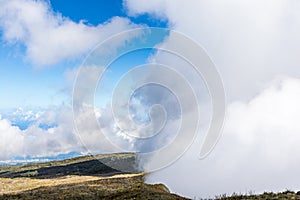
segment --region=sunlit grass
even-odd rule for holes
[[[143,172],[138,174],[121,174],[115,175],[108,177],[86,176],[79,176],[75,175],[67,176],[62,177],[53,179],[45,179],[23,178],[0,178],[0,194],[5,194],[16,193],[41,187],[48,187],[61,185],[68,184],[80,183],[106,179],[128,178],[131,177],[139,176],[143,176]]]
[[[170,192],[167,187],[162,184],[158,184],[152,185],[144,183],[144,178],[146,173],[138,171],[135,167],[135,155],[131,153],[126,153],[122,154],[112,154],[92,156],[85,156],[61,161],[57,161],[16,166],[4,166],[0,167],[0,200],[5,199],[77,199],[185,199]],[[115,166],[124,167],[130,171],[130,173],[126,173],[116,170],[104,165],[100,162],[104,159]]]

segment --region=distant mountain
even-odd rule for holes
[[[21,157],[22,156],[15,157],[9,160],[0,161],[0,166],[17,165],[31,164],[36,163],[45,162],[62,160],[83,156],[81,153],[77,152],[68,152],[70,153],[55,155],[57,156],[49,156],[33,157],[29,156]]]

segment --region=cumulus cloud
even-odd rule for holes
[[[80,107],[81,111],[75,118],[84,122],[76,125],[81,129],[76,129],[73,117],[72,107],[67,105],[63,105],[59,107],[50,107],[46,110],[38,112],[39,116],[33,120],[29,119],[25,120],[22,115],[18,116],[8,116],[0,118],[0,152],[1,150],[0,160],[13,160],[17,157],[28,156],[35,158],[45,156],[55,156],[72,152],[77,152],[82,154],[93,153],[116,152],[117,150],[111,144],[107,145],[105,137],[100,132],[101,130],[96,120],[94,119],[103,118],[109,119],[106,122],[106,126],[101,128],[106,130],[108,134],[113,135],[114,139],[124,143],[124,136],[119,134],[113,122],[112,116],[105,109],[99,110],[91,105],[85,104]],[[19,121],[21,120],[27,126],[20,128]],[[23,119],[15,120],[21,117]]]
[[[11,123],[10,119],[0,118],[0,136],[1,140],[0,151],[1,151],[0,160],[11,159],[15,158],[17,156],[29,156],[33,157],[48,156],[54,156],[59,154],[66,153],[73,151],[81,152],[83,149],[74,131],[73,127],[73,123],[71,109],[67,107],[62,107],[58,108],[52,108],[44,112],[31,124],[26,128],[21,130],[19,127]],[[41,127],[42,124],[47,124],[50,126],[46,128]]]
[[[227,109],[228,113],[223,135],[215,149],[207,158],[201,161],[197,159],[205,130],[201,129],[202,133],[182,158],[171,166],[148,176],[147,182],[164,182],[175,192],[191,197],[206,197],[224,193],[271,190],[296,189],[299,179],[298,172],[300,149],[297,144],[300,138],[300,129],[297,121],[300,117],[300,83],[299,76],[300,28],[299,2],[281,0],[247,1],[230,0],[225,2],[220,0],[205,1],[155,0],[150,2],[141,0],[126,0],[124,4],[128,10],[128,14],[136,16],[141,14],[148,13],[159,18],[167,18],[173,28],[188,35],[204,46],[217,66],[224,81],[229,104]],[[117,17],[106,23],[98,26],[87,25],[82,22],[76,23],[53,12],[47,3],[40,1],[20,0],[0,1],[0,25],[3,31],[3,38],[9,42],[20,42],[25,45],[27,58],[39,65],[51,64],[67,58],[72,58],[85,52],[98,42],[113,33],[136,26],[126,19]],[[0,119],[1,157],[5,159],[17,154],[40,155],[83,148],[74,135],[73,124],[70,107],[55,113],[62,113],[57,117],[52,111],[25,130],[21,130],[6,119]],[[78,118],[82,136],[94,151],[107,151],[112,146],[100,143],[103,138],[99,137],[99,126],[94,115],[105,124],[103,131],[112,134],[112,140],[132,145],[137,145],[120,131],[114,121],[111,111],[97,110],[87,100],[86,104],[78,105]],[[200,84],[193,71],[187,70],[188,66],[177,58],[160,52],[151,58],[159,63],[175,66],[194,85]],[[202,110],[207,111],[207,96],[201,95],[206,89],[203,83],[195,90]],[[100,72],[95,66],[89,66],[89,76],[82,83],[95,83]],[[79,99],[86,100],[85,92],[94,93],[87,90],[84,84],[77,93]],[[55,121],[57,125],[46,130],[39,128],[38,123],[51,123]],[[66,76],[72,80],[76,72],[71,70]],[[164,140],[159,140],[147,145],[156,145]],[[166,40],[176,46],[176,41]],[[171,122],[169,126],[176,127]],[[209,120],[205,119],[203,125]],[[129,146],[134,150],[135,146]]]
[[[210,156],[203,160],[198,160],[197,156],[199,152],[199,138],[186,155],[173,165],[149,176],[147,181],[152,182],[162,181],[167,183],[173,191],[191,197],[214,197],[214,195],[227,193],[240,192],[244,193],[249,192],[280,191],[286,189],[299,190],[298,182],[299,178],[298,172],[300,149],[298,143],[300,139],[300,129],[298,124],[298,120],[300,116],[300,107],[298,102],[300,101],[300,79],[286,78],[279,79],[248,102],[238,101],[233,103],[228,106],[228,113],[223,135],[218,144]]]
[[[147,13],[154,16],[167,18],[171,24],[171,28],[189,36],[205,48],[221,73],[224,83],[228,100],[233,101],[238,99],[245,100],[251,99],[255,93],[256,94],[269,82],[277,75],[283,74],[300,77],[298,52],[300,52],[300,18],[298,10],[300,7],[300,2],[280,0],[274,1],[270,0],[258,1],[248,0],[244,1],[230,0],[225,2],[220,0],[204,1],[196,1],[192,0],[184,1],[177,0],[173,1],[163,0],[157,0],[149,2],[136,0],[126,0],[124,3],[127,7],[129,15],[137,15]]]
[[[244,1],[233,0],[225,1],[218,0],[206,1],[197,1],[193,0],[181,1],[156,0],[149,2],[137,0],[125,0],[124,4],[127,8],[129,14],[135,16],[147,13],[158,18],[167,18],[170,27],[189,36],[204,47],[216,65],[224,82],[228,104],[227,110],[228,114],[223,135],[213,152],[206,159],[199,161],[198,157],[203,137],[199,136],[188,152],[177,162],[165,169],[149,175],[148,182],[165,182],[174,191],[190,197],[206,197],[224,193],[255,191],[260,192],[267,190],[299,189],[297,185],[297,172],[299,149],[296,142],[300,140],[300,132],[297,120],[300,112],[299,103],[299,94],[300,61],[298,57],[300,50],[300,16],[298,10],[300,6],[300,2],[283,0],[273,1],[269,0],[259,1],[248,0]],[[172,64],[173,60],[169,56],[158,54],[151,58],[159,62]],[[176,40],[172,40],[172,44],[176,46]],[[189,80],[195,82],[191,74]],[[183,71],[187,70],[183,67]]]
[[[11,125],[11,124],[8,120],[4,119],[0,116],[0,133],[1,143],[0,148],[1,154],[0,159],[6,159],[17,154],[23,154],[24,142],[24,137],[19,128]]]
[[[131,23],[129,19],[119,17],[115,17],[104,23],[96,26],[88,25],[81,21],[77,23],[63,16],[59,13],[54,12],[48,2],[39,0],[38,1],[30,0],[12,0],[10,1],[0,0],[0,26],[2,33],[2,38],[9,43],[19,43],[25,46],[26,50],[26,56],[30,61],[39,66],[55,64],[56,63],[66,59],[74,59],[81,56],[100,42],[112,35],[128,29],[137,27],[137,25]]]
[[[53,11],[48,1],[38,0],[14,0],[10,1],[0,0],[0,28],[2,40],[7,43],[21,45],[25,47],[26,58],[34,64],[38,66],[51,65],[67,59],[76,59],[86,53],[98,43],[119,32],[133,28],[137,28],[139,25],[133,24],[128,18],[115,17],[102,24],[95,26],[87,24],[82,21],[77,23]],[[31,156],[33,157],[55,155],[72,151],[86,151],[75,130],[71,107],[63,104],[60,108],[52,107],[36,116],[30,111],[25,113],[21,110],[16,112],[15,115],[22,115],[22,120],[16,119],[1,118],[0,128],[1,142],[0,148],[1,152],[0,159],[8,159],[17,156]],[[87,142],[95,146],[94,151],[97,152],[107,150],[111,150],[100,143],[102,138],[96,138],[98,134],[99,128],[97,123],[82,124],[83,132],[81,132],[83,138],[87,138]],[[70,69],[65,71],[66,84],[61,88],[70,98],[73,91],[73,84],[79,68]],[[120,45],[124,45],[131,38],[136,34],[124,34],[108,44],[103,54],[108,53],[112,54]],[[95,65],[90,67],[95,71],[87,71],[88,75],[81,89],[83,90],[90,89],[88,84],[98,80],[99,70]],[[91,116],[94,116],[94,108],[89,104],[84,104],[79,106],[83,112],[77,117],[80,119],[86,119]],[[81,90],[78,95],[82,98],[86,98]],[[19,128],[20,122],[24,123],[26,126]],[[104,115],[97,111],[99,117]],[[94,134],[94,138],[90,136]]]

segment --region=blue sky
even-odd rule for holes
[[[167,21],[156,20],[147,15],[143,15],[135,17],[128,17],[121,1],[115,1],[109,3],[102,1],[75,1],[52,1],[16,0],[4,2],[0,6],[0,92],[1,96],[0,105],[0,138],[2,142],[0,146],[0,160],[13,160],[48,157],[55,158],[60,155],[68,155],[72,152],[76,152],[76,155],[88,153],[77,138],[72,113],[72,94],[77,72],[92,49],[101,42],[115,34],[129,29],[148,26],[161,27],[167,27]],[[96,106],[103,107],[109,102],[111,92],[118,79],[132,67],[146,63],[149,57],[155,53],[155,49],[148,49],[130,53],[122,56],[108,67],[108,71],[105,75],[104,91],[98,89],[96,95]],[[154,46],[163,41],[168,32],[150,37],[146,42],[150,46]],[[137,45],[133,39],[132,45]],[[118,45],[111,48],[117,48]]]
[[[13,1],[1,2],[0,9],[0,92],[1,96],[0,107],[0,138],[2,142],[0,148],[0,160],[36,157],[51,157],[72,152],[81,153],[87,153],[81,142],[77,138],[72,113],[72,100],[73,88],[78,70],[84,65],[84,60],[97,45],[113,35],[130,29],[142,27],[167,27],[167,21],[151,17],[147,15],[128,16],[121,0],[107,3],[109,1],[76,1],[76,5],[73,1],[15,0]],[[148,57],[154,55],[156,51],[150,48],[125,54],[118,59],[111,63],[105,76],[104,91],[98,89],[96,95],[96,106],[103,107],[109,102],[112,90],[119,78],[131,68],[148,62]],[[128,35],[119,41],[122,43],[124,39],[129,39],[131,45],[139,45],[138,42],[143,42],[152,47],[163,41],[169,32],[161,32],[152,36],[145,40]],[[112,52],[119,47],[117,43],[111,46]],[[87,125],[87,131],[95,126]]]
[[[105,0],[0,0],[0,160],[9,160],[14,158],[45,157],[73,152],[86,153],[81,142],[77,140],[72,109],[72,90],[76,73],[88,53],[99,43],[113,35],[131,29],[144,26],[167,27],[184,34],[203,47],[214,63],[223,81],[226,95],[226,117],[222,136],[210,155],[203,160],[199,161],[199,152],[210,120],[205,121],[195,141],[182,158],[168,167],[149,176],[147,182],[165,182],[171,190],[189,197],[213,197],[218,194],[250,191],[262,192],[267,189],[271,191],[281,191],[287,188],[299,190],[300,142],[300,58],[300,1],[292,0],[233,0],[229,1],[217,0],[200,1],[196,0],[185,1],[181,0],[127,0],[121,1]],[[103,99],[96,98],[96,104],[104,106],[101,101],[108,101],[110,90],[121,75],[135,65],[147,62],[147,58],[156,51],[145,50],[126,55],[112,64],[106,81],[107,94],[96,93]],[[174,68],[185,76],[201,100],[197,102],[204,116],[210,116],[210,102],[201,99],[206,91],[199,85],[203,80],[199,81],[194,72],[179,59],[166,54],[160,54],[155,57],[156,61]],[[81,128],[86,140],[97,147],[102,147],[102,140],[93,137],[88,133],[99,133],[98,124],[91,124],[86,116],[95,115],[88,105],[83,104],[78,116],[80,121],[86,119]],[[104,117],[106,130],[116,134],[115,142],[136,145],[134,141],[121,134],[110,112],[104,110],[96,111],[97,116]],[[182,45],[176,38],[168,37],[164,45]],[[177,122],[166,127],[170,133],[176,133]],[[168,33],[155,37],[156,43],[161,42]],[[111,43],[111,49],[117,48],[122,42]],[[165,141],[161,140],[148,144],[154,146]],[[135,36],[126,35],[127,42]],[[100,152],[107,152],[102,149],[96,149]],[[126,1],[126,9],[122,4]],[[133,102],[138,106],[141,102]]]
[[[112,17],[118,16],[125,17],[129,17],[132,22],[139,24],[146,24],[152,27],[167,27],[167,19],[159,19],[147,14],[138,15],[134,17],[127,15],[126,8],[123,7],[123,0],[113,0],[109,1],[101,0],[87,0],[89,1],[81,0],[77,0],[75,4],[73,0],[63,0],[65,1],[57,0],[50,0],[52,6],[54,10],[61,13],[65,16],[68,17],[77,22],[81,20],[85,20],[89,23],[95,25],[102,23],[106,21]]]
[[[53,105],[59,105],[63,103],[70,103],[70,99],[63,91],[66,84],[65,75],[65,71],[78,67],[81,63],[84,57],[80,57],[80,59],[66,59],[54,64],[49,65],[45,67],[39,67],[32,63],[26,56],[26,45],[21,42],[8,42],[1,37],[0,60],[0,92],[3,97],[0,102],[0,110],[12,109],[20,107],[47,107]],[[118,16],[128,18],[126,12],[120,0],[106,1],[91,0],[87,1],[79,0],[75,2],[68,0],[64,1],[56,0],[51,0],[50,3],[54,12],[59,13],[63,16],[75,22],[83,20],[86,25],[95,26],[106,22],[113,17]],[[136,17],[128,17],[132,22],[138,24],[145,24],[149,26],[160,27],[167,27],[167,21],[154,19],[148,15],[140,15]],[[130,67],[130,62],[128,66],[126,63],[126,68]],[[3,30],[1,30],[1,36],[3,36]],[[145,58],[148,56],[140,57],[138,58]],[[125,64],[121,68],[125,68]]]
[[[52,104],[57,105],[62,102],[64,94],[60,91],[65,83],[64,82],[64,76],[63,76],[65,68],[62,66],[55,66],[55,68],[37,69],[29,63],[23,60],[22,56],[18,56],[14,58],[8,55],[5,57],[5,53],[1,55],[4,57],[5,58],[1,59],[0,78],[1,81],[0,90],[4,98],[1,100],[0,109],[11,109],[21,107],[46,107]],[[15,47],[12,47],[6,50],[9,51],[13,51]]]

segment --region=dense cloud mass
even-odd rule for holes
[[[164,182],[170,186],[172,190],[191,197],[214,197],[214,195],[227,193],[240,192],[245,193],[250,192],[279,191],[287,189],[299,190],[298,181],[299,178],[298,173],[300,150],[298,143],[300,139],[300,128],[297,122],[300,116],[300,108],[298,103],[300,99],[300,83],[299,79],[289,78],[275,81],[272,85],[261,92],[248,102],[237,101],[229,105],[227,111],[227,118],[222,137],[216,147],[208,157],[202,160],[198,160],[199,149],[201,142],[198,138],[190,150],[177,162],[168,168],[164,169],[148,176],[148,182],[155,182],[160,181]]]
[[[128,13],[132,15],[137,15],[148,13],[159,18],[164,17],[168,19],[173,29],[189,36],[205,48],[219,69],[225,85],[227,97],[230,101],[238,99],[244,100],[248,100],[260,91],[268,83],[273,80],[275,76],[288,75],[294,77],[300,77],[299,65],[300,39],[300,18],[298,10],[300,7],[300,2],[291,0],[278,0],[274,1],[270,0],[258,1],[249,0],[243,1],[234,0],[224,1],[219,0],[205,1],[196,1],[192,0],[184,1],[177,0],[173,1],[163,0],[157,0],[149,2],[136,0],[128,0],[124,2],[127,5]]]
[[[300,163],[300,129],[298,121],[300,117],[300,62],[299,58],[300,46],[300,1],[290,0],[231,0],[225,1],[219,0],[203,1],[189,0],[185,1],[177,0],[124,0],[124,6],[129,16],[138,16],[146,13],[158,19],[168,20],[169,27],[190,37],[205,48],[207,52],[216,65],[224,82],[228,104],[223,134],[215,148],[209,156],[202,160],[198,159],[203,138],[209,125],[210,111],[209,96],[204,82],[200,83],[198,78],[188,64],[170,54],[159,52],[149,58],[149,62],[161,63],[173,67],[187,79],[195,88],[200,114],[205,116],[201,122],[200,133],[189,150],[178,161],[167,167],[147,176],[147,182],[163,182],[169,186],[172,191],[190,197],[213,197],[218,194],[237,192],[245,193],[249,191],[259,192],[291,189],[300,190],[298,170]],[[97,26],[87,25],[83,22],[76,23],[51,10],[49,4],[43,1],[23,0],[0,1],[0,26],[5,42],[25,45],[26,57],[33,63],[40,66],[52,64],[82,55],[99,42],[116,33],[139,26],[125,18],[115,17],[103,24]],[[15,156],[29,155],[34,156],[55,155],[72,151],[87,152],[75,130],[71,106],[63,106],[55,109],[51,108],[37,116],[29,127],[22,129],[16,126],[8,119],[0,116],[0,160],[9,159]],[[139,150],[149,147],[153,148],[166,143],[163,137],[146,144],[138,143],[120,130],[113,116],[109,107],[96,109],[89,103],[77,105],[80,112],[76,119],[85,123],[80,124],[82,132],[80,134],[86,144],[90,144],[94,152],[116,150],[104,145],[99,137],[99,124],[89,119],[96,116],[104,125],[101,130],[112,135],[111,139],[120,145],[125,144],[129,150]],[[137,96],[130,101],[133,111],[141,110],[142,114],[133,112],[133,119],[148,121],[144,117],[150,106],[143,102],[142,96]],[[148,96],[151,96],[153,102],[172,107],[175,101],[162,92],[152,88],[144,88]],[[65,89],[69,96],[72,92],[72,85],[78,69],[66,71],[66,77],[69,82]],[[98,80],[99,67],[95,66],[87,66],[98,73],[90,73],[85,77],[87,85]],[[179,112],[174,112],[167,129],[169,136],[177,125]],[[146,168],[155,162],[159,162],[159,152],[151,159],[141,160],[141,164]],[[77,93],[79,99],[85,100],[87,89],[85,84]],[[132,36],[126,36],[106,50],[110,51]],[[178,45],[172,37],[168,37],[159,47],[167,44]],[[145,79],[153,77],[165,79],[157,74],[142,74]],[[41,127],[40,124],[49,124],[51,127]],[[181,83],[174,81],[174,85]],[[192,114],[195,109],[190,108]]]
[[[300,138],[300,131],[297,121],[300,111],[299,104],[299,72],[300,61],[298,55],[300,51],[300,18],[298,10],[300,6],[298,1],[267,0],[261,1],[239,1],[235,0],[225,1],[214,0],[210,1],[177,1],[159,0],[148,2],[136,0],[128,0],[124,2],[130,15],[135,16],[147,13],[160,19],[168,19],[170,26],[195,40],[204,47],[217,66],[224,82],[228,103],[226,120],[223,135],[213,152],[204,160],[197,160],[202,142],[201,137],[195,142],[190,150],[177,162],[171,166],[148,177],[149,182],[163,182],[170,186],[173,191],[191,197],[212,197],[216,194],[249,191],[262,192],[266,190],[277,191],[287,189],[297,189],[297,172],[299,149],[297,143]],[[155,60],[171,63],[173,62],[166,56],[158,54]],[[176,40],[171,42],[176,44]]]

